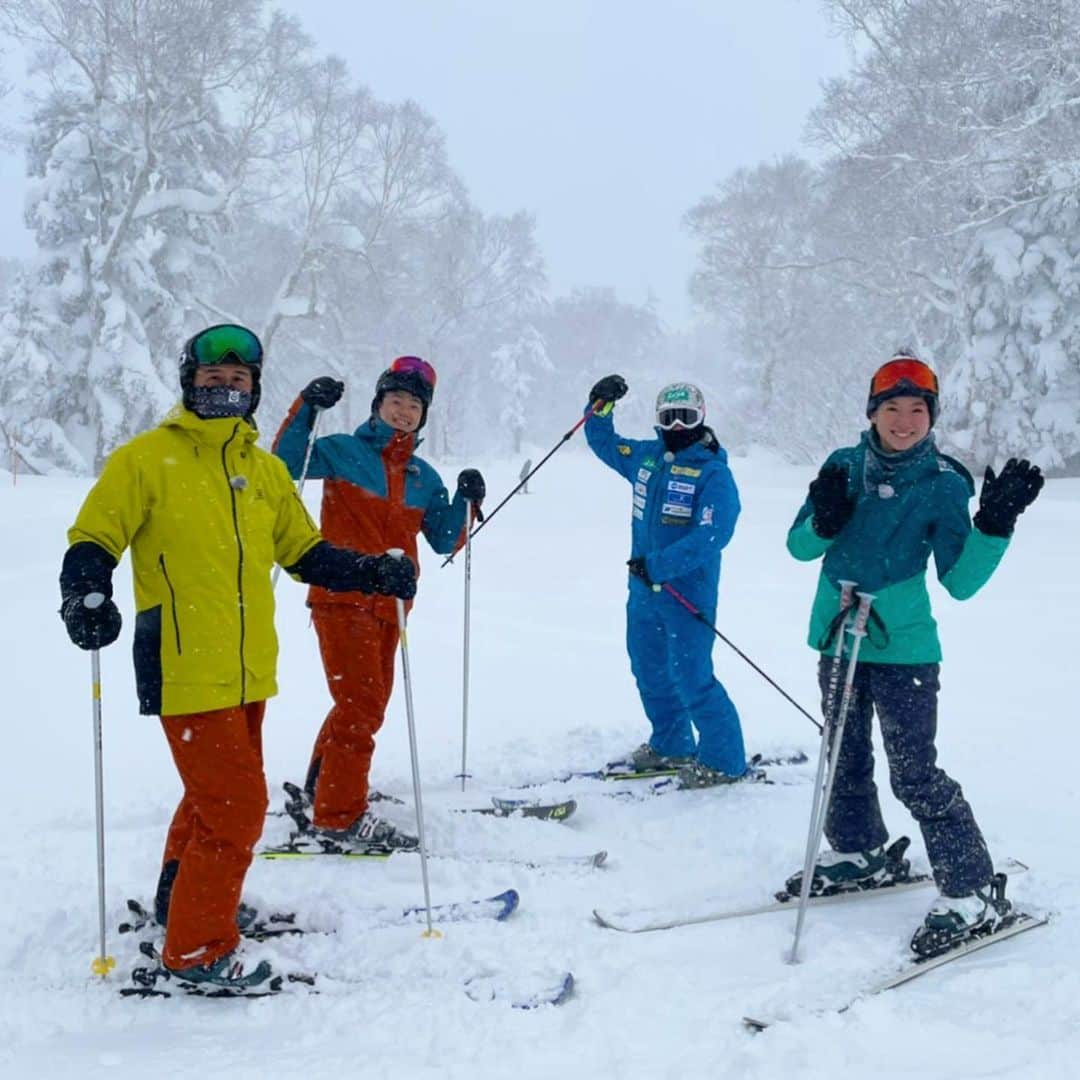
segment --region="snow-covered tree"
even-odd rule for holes
[[[262,0],[205,0],[197,4],[155,0],[1,0],[0,19],[6,31],[36,50],[33,73],[39,86],[27,161],[32,181],[27,217],[38,241],[40,267],[33,287],[5,325],[0,347],[0,367],[10,383],[22,373],[35,383],[18,394],[21,421],[46,420],[63,432],[65,454],[56,452],[57,440],[36,444],[35,455],[65,468],[73,446],[84,468],[92,467],[119,442],[158,419],[176,397],[175,360],[183,338],[205,321],[198,299],[225,270],[219,242],[229,226],[232,201],[265,148],[267,131],[279,112],[282,76],[301,44],[294,23],[281,17],[262,19]],[[13,408],[10,398],[0,406],[8,416]]]

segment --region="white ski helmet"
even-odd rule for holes
[[[677,382],[668,385],[661,389],[656,400],[656,423],[662,430],[671,430],[676,427],[693,428],[703,423],[706,415],[705,400],[702,392],[696,385],[686,382]]]

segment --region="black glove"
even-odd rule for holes
[[[328,409],[332,407],[340,400],[345,388],[343,382],[329,376],[323,376],[313,380],[301,391],[300,396],[305,403],[317,409]]]
[[[617,374],[613,374],[604,377],[595,384],[590,391],[589,398],[589,404],[594,407],[597,402],[612,403],[624,397],[628,391],[628,386],[623,377]]]
[[[653,587],[654,583],[651,579],[646,568],[646,562],[645,557],[641,556],[632,558],[626,562],[631,575],[639,577],[647,586]]]
[[[481,503],[486,496],[486,486],[482,475],[479,470],[470,468],[462,471],[457,478],[457,491],[465,499],[474,503]]]
[[[809,498],[813,505],[813,527],[818,536],[824,539],[831,539],[838,535],[854,513],[855,503],[847,494],[847,472],[841,465],[825,465],[809,486]]]
[[[370,591],[385,595],[394,596],[406,601],[416,595],[416,569],[412,561],[406,556],[382,555],[368,557],[371,587]]]
[[[1007,538],[1012,535],[1018,515],[1034,502],[1044,484],[1044,479],[1039,468],[1026,460],[1011,458],[996,477],[992,468],[987,467],[980,495],[979,508],[974,517],[974,526],[985,535]]]
[[[91,593],[86,596],[71,596],[63,603],[61,614],[69,637],[76,646],[87,651],[103,648],[115,642],[120,632],[122,621],[121,614],[111,598],[106,598],[95,607],[86,606],[86,599],[103,597],[102,593]]]

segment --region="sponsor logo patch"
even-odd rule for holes
[[[662,515],[661,518],[661,524],[668,525],[683,526],[687,526],[691,524],[690,520],[686,518],[680,518]]]
[[[635,494],[633,498],[633,505],[639,509],[644,509],[646,504],[645,498],[639,495]]]
[[[692,477],[700,477],[702,470],[686,466],[673,465],[670,471],[672,475]]]
[[[693,484],[675,480],[669,480],[667,486],[669,491],[689,494],[693,494],[697,487]]]
[[[642,495],[647,495],[647,487],[645,483],[639,481],[634,484],[634,489],[635,493]]]
[[[688,505],[684,506],[673,503],[663,503],[661,510],[662,515],[669,515],[673,517],[686,518],[688,519],[692,517],[692,508]]]
[[[632,452],[631,447],[625,444],[617,444],[617,451],[620,455],[625,456],[630,456]]]
[[[651,471],[646,468],[639,468],[637,476],[638,481],[645,483],[651,478]]]
[[[644,515],[643,510],[635,508],[632,513],[634,518],[640,520],[644,520]]]
[[[714,510],[712,505],[704,507],[702,510],[699,523],[704,526],[711,526],[713,523],[713,516]]]

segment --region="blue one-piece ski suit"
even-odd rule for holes
[[[631,557],[643,557],[651,581],[670,584],[712,623],[715,619],[722,549],[730,539],[741,507],[724,449],[714,441],[701,440],[675,453],[668,451],[662,439],[630,440],[616,434],[611,417],[588,412],[585,433],[589,446],[599,458],[633,485]],[[701,764],[737,778],[746,771],[745,752],[738,713],[721,683],[714,676],[712,664],[713,632],[665,591],[654,591],[638,577],[630,576],[627,609],[627,649],[646,715],[652,726],[651,747],[664,756],[695,756]]]

